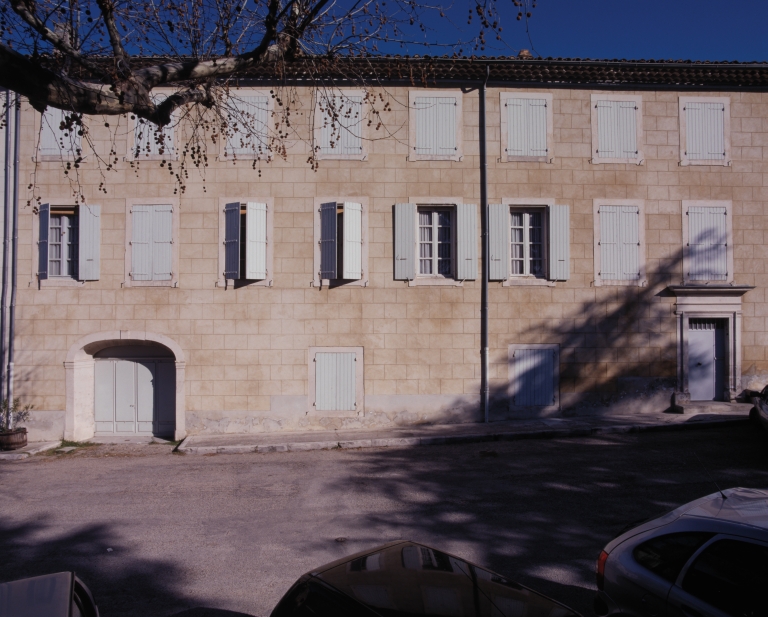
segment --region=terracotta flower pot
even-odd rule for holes
[[[27,429],[22,427],[9,432],[0,432],[0,450],[14,450],[22,448],[27,445]]]

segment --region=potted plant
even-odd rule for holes
[[[27,445],[27,429],[24,427],[16,427],[17,423],[27,421],[30,416],[30,410],[33,406],[29,404],[22,407],[19,398],[15,398],[9,405],[8,399],[4,399],[0,405],[0,450],[15,450],[23,447]]]

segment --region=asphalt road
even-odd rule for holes
[[[730,427],[585,438],[394,449],[343,450],[288,453],[195,456],[172,454],[169,446],[97,446],[64,455],[41,456],[0,464],[0,581],[64,570],[75,570],[92,589],[104,617],[178,615],[186,617],[265,616],[296,578],[306,571],[336,558],[395,539],[415,539],[487,566],[591,615],[594,561],[602,546],[629,522],[661,512],[716,490],[696,454],[721,486],[768,487],[768,436],[747,425]]]

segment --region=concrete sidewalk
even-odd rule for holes
[[[752,404],[715,404],[686,409],[686,413],[651,413],[603,416],[593,415],[519,420],[478,424],[429,425],[429,426],[379,430],[340,430],[304,432],[278,432],[251,434],[188,436],[178,447],[178,451],[191,454],[304,451],[322,449],[415,446],[584,436],[617,433],[670,430],[682,430],[747,421]]]

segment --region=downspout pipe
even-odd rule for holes
[[[489,277],[489,233],[488,226],[489,222],[488,209],[486,119],[486,88],[489,76],[489,66],[487,63],[485,79],[480,88],[479,115],[480,180],[481,214],[481,242],[482,264],[481,287],[481,308],[480,312],[481,322],[481,395],[485,423],[490,422],[489,359],[489,299],[488,295]]]
[[[11,253],[11,291],[8,322],[8,351],[7,394],[9,404],[13,402],[14,388],[14,336],[17,283],[18,223],[19,190],[20,144],[20,96],[15,93],[14,100],[14,159],[13,182],[13,200],[12,204],[13,222]]]
[[[0,300],[0,401],[6,398],[5,381],[7,325],[8,276],[9,230],[11,197],[12,167],[13,155],[12,151],[11,114],[11,92],[4,88],[5,114],[4,122],[5,128],[4,152],[3,217],[2,255],[1,260],[2,268]]]

